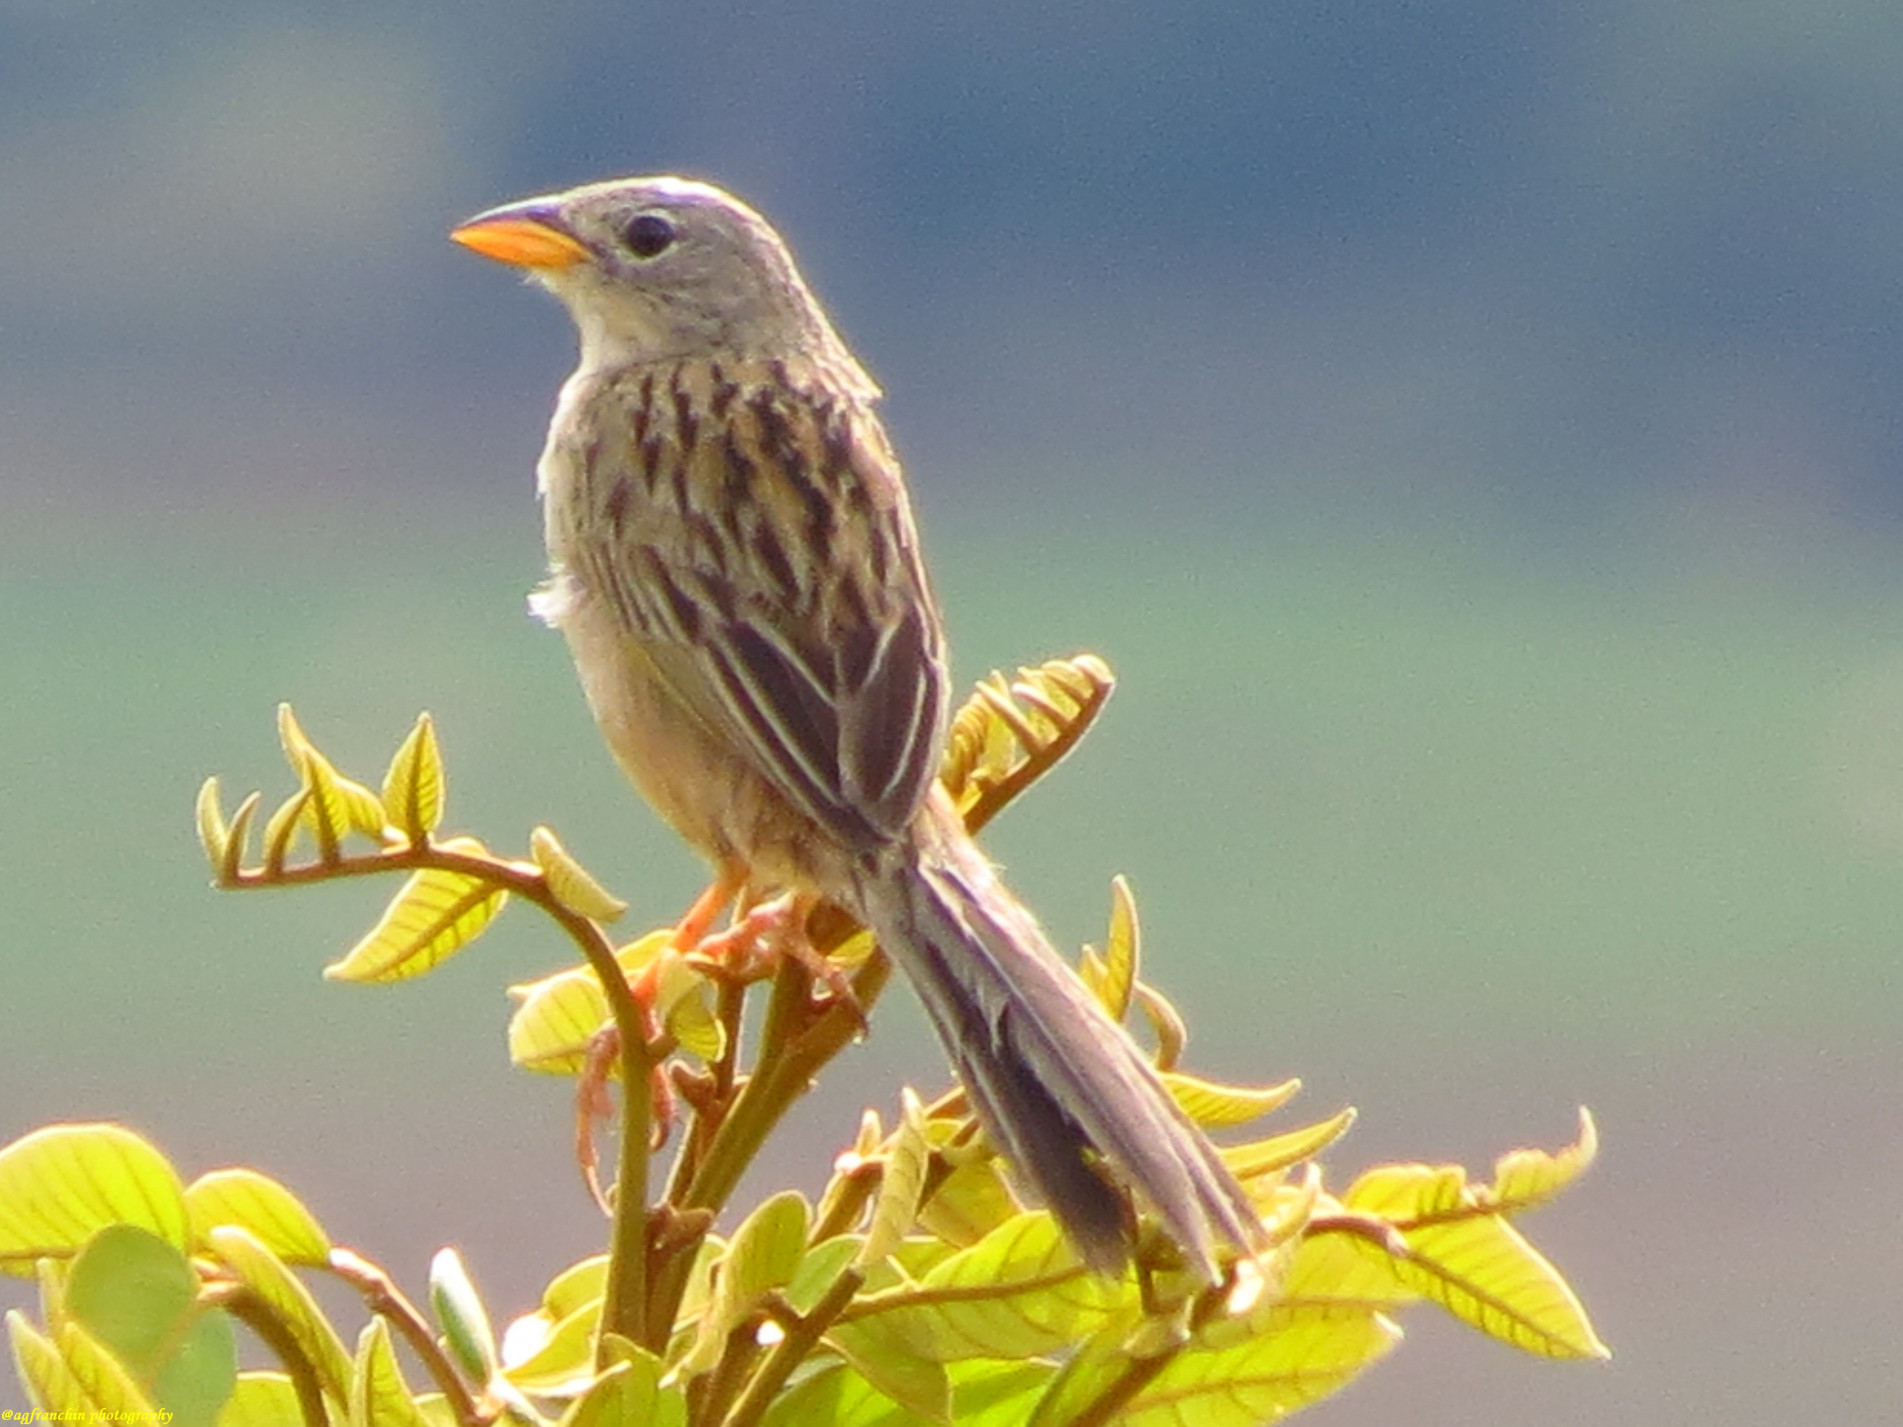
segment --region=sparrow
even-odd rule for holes
[[[901,466],[875,409],[881,392],[835,330],[776,231],[746,203],[705,182],[660,175],[612,180],[496,207],[454,229],[454,242],[525,271],[566,306],[579,332],[579,364],[562,388],[537,470],[550,565],[533,608],[567,638],[589,706],[616,761],[663,818],[714,866],[715,883],[681,930],[686,945],[743,890],[833,903],[865,926],[909,978],[987,1134],[1093,1269],[1121,1273],[1134,1245],[1130,1195],[1152,1212],[1193,1269],[1216,1282],[1222,1251],[1249,1252],[1261,1242],[1261,1223],[1244,1189],[1168,1092],[1150,1061],[1082,984],[976,846],[936,777],[947,737],[947,663],[941,615],[927,575]]]

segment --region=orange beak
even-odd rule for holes
[[[449,233],[450,239],[489,259],[522,267],[544,269],[565,268],[590,259],[592,253],[576,239],[518,204],[478,215]]]

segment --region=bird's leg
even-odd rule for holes
[[[610,1023],[591,1037],[578,1083],[575,1104],[577,1162],[592,1197],[607,1212],[611,1212],[599,1179],[599,1154],[594,1127],[613,1113],[606,1086],[621,1049],[619,1029]],[[724,868],[697,898],[678,923],[670,942],[675,950],[690,953],[707,941],[713,924],[744,887],[745,873]],[[642,1011],[643,1033],[650,1043],[659,1039],[662,1029],[653,1011],[662,959],[658,956],[631,980],[630,989]],[[651,1079],[653,1148],[663,1145],[676,1119],[674,1097],[662,1064],[655,1064]]]

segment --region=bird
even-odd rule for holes
[[[1261,1218],[1216,1149],[1174,1101],[1148,1058],[1089,992],[969,836],[937,777],[948,729],[946,642],[900,463],[876,409],[882,393],[840,336],[773,227],[748,204],[711,183],[663,174],[609,180],[494,207],[455,226],[449,237],[477,254],[517,267],[564,303],[579,333],[579,364],[561,388],[538,469],[550,575],[531,600],[535,613],[566,636],[589,705],[616,762],[665,820],[714,866],[714,884],[688,917],[697,933],[741,892],[765,889],[839,907],[868,929],[910,980],[985,1132],[1093,1270],[1123,1273],[1134,1249],[1130,1194],[1152,1212],[1189,1267],[1210,1282],[1262,1244]]]

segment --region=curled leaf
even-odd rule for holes
[[[996,673],[980,684],[953,719],[940,777],[971,831],[976,831],[1064,757],[1097,718],[1115,685],[1109,667],[1095,656],[1086,654],[1020,669],[1014,682]]]
[[[1173,1097],[1188,1116],[1199,1125],[1208,1128],[1220,1128],[1243,1124],[1277,1110],[1293,1099],[1301,1087],[1300,1079],[1291,1079],[1272,1086],[1258,1087],[1233,1086],[1205,1080],[1178,1072],[1166,1072],[1162,1078]]]
[[[544,875],[550,891],[565,908],[579,915],[601,923],[611,923],[625,913],[628,904],[610,893],[565,849],[551,830],[539,825],[530,833],[531,856]]]
[[[196,823],[201,844],[216,874],[223,862],[230,837],[230,830],[224,819],[220,802],[218,779],[214,776],[206,779],[199,792],[195,807]]]
[[[261,793],[253,790],[234,812],[218,866],[218,879],[221,885],[234,885],[240,877],[242,860],[249,834],[249,830],[261,801]]]

